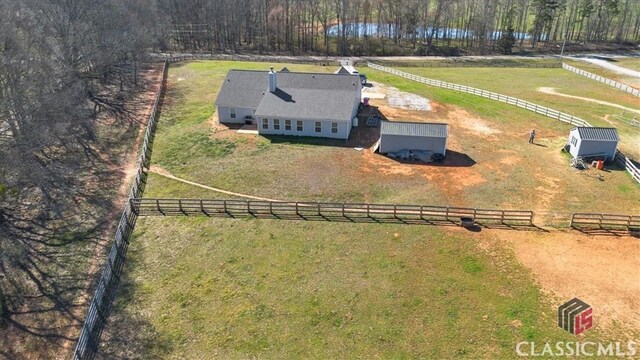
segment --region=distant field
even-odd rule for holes
[[[563,62],[575,67],[612,80],[627,84],[633,87],[640,89],[640,79],[638,78],[626,76],[607,69],[600,66],[583,61],[573,60],[566,60]],[[636,66],[636,62],[640,62],[640,59],[617,59],[613,64],[630,69],[640,71],[640,66]]]
[[[529,59],[523,58],[485,58],[452,57],[445,59],[437,59],[426,58],[423,60],[377,60],[376,62],[382,65],[388,66],[427,67],[490,67],[494,68],[499,67],[520,67],[525,68],[548,67],[560,67],[560,63],[558,59],[541,59],[533,58]]]
[[[640,57],[637,57],[633,58],[616,58],[616,65],[617,65],[630,69],[638,71],[640,71]]]
[[[635,158],[640,160],[640,149],[637,145],[640,141],[640,129],[616,120],[612,115],[623,114],[627,117],[632,117],[639,114],[604,105],[542,93],[538,89],[542,87],[554,88],[560,93],[611,102],[640,111],[638,98],[606,85],[594,81],[563,69],[532,69],[510,68],[458,68],[454,69],[432,68],[419,68],[407,67],[400,70],[430,78],[476,87],[516,97],[574,115],[583,118],[595,126],[614,126],[618,128],[622,139],[620,147]]]
[[[493,359],[513,357],[515,344],[520,341],[575,341],[575,337],[557,328],[553,307],[533,284],[530,273],[522,268],[508,250],[478,251],[475,241],[466,236],[446,235],[435,227],[261,220],[245,221],[218,219],[148,218],[140,221],[130,252],[123,287],[118,296],[113,323],[119,330],[107,336],[102,353],[104,357],[122,357],[126,354],[144,354],[144,358],[417,358],[444,358],[459,357]],[[593,329],[580,341],[594,341],[607,337]],[[129,340],[124,343],[117,341],[123,337]]]

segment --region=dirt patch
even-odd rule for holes
[[[617,322],[632,329],[640,329],[640,300],[637,296],[640,291],[640,241],[633,237],[597,237],[584,235],[576,232],[528,233],[504,232],[496,231],[495,233],[501,241],[511,244],[519,261],[531,270],[536,280],[544,290],[558,299],[559,304],[576,296],[593,306],[596,326],[606,328]]]
[[[497,138],[492,136],[501,133],[502,131],[498,129],[490,127],[487,122],[479,118],[473,116],[463,109],[457,108],[449,109],[446,120],[451,123],[470,132],[488,139],[497,140]]]
[[[371,82],[372,87],[363,89],[363,97],[366,97],[368,93],[371,93],[371,98],[381,99],[383,95],[389,105],[395,108],[411,110],[426,111],[432,110],[429,100],[416,94],[401,91],[394,87],[374,82]]]
[[[461,228],[454,227],[443,230],[447,233],[456,234],[464,233],[478,243],[478,248],[492,256],[496,266],[501,266],[504,260],[503,255],[505,248],[513,251],[517,261],[530,270],[536,283],[552,301],[550,312],[554,313],[559,305],[575,297],[579,298],[592,306],[594,310],[595,327],[605,332],[621,329],[630,336],[637,335],[640,328],[640,299],[637,295],[640,291],[640,242],[638,238],[627,236],[592,236],[575,231],[532,232],[526,231],[512,231],[497,229],[484,229],[480,232],[474,233]]]

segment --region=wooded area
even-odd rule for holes
[[[538,48],[565,41],[571,44],[635,43],[640,40],[640,2],[632,0],[352,0],[237,0],[201,0],[184,3],[171,0],[158,0],[159,11],[171,25],[164,32],[164,49],[183,51],[232,51],[284,52],[293,54],[320,53],[328,55],[415,55],[471,53],[509,52],[509,43],[530,48]]]
[[[20,345],[22,337],[6,338],[19,333],[30,336],[28,345],[37,349],[39,340],[63,341],[68,325],[63,318],[71,312],[87,278],[88,263],[95,253],[95,245],[112,225],[108,220],[122,175],[119,162],[124,152],[120,146],[131,145],[137,133],[139,119],[131,115],[135,108],[131,101],[144,86],[139,71],[146,52],[155,42],[155,21],[147,15],[154,5],[150,1],[90,0],[0,0],[0,306],[0,357],[15,358],[6,342]],[[6,330],[7,326],[18,331]]]

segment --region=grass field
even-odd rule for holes
[[[640,89],[640,79],[620,74],[597,65],[583,61],[571,60],[566,60],[565,63],[575,67],[592,73],[610,79],[629,85],[638,89]],[[638,59],[623,59],[621,58],[616,60],[613,64],[630,69],[640,71],[640,66],[636,65],[636,62],[640,62]]]
[[[555,307],[562,301],[541,290],[530,271],[517,261],[515,251],[498,240],[487,246],[492,231],[472,233],[456,228],[378,224],[260,220],[173,218],[140,218],[131,247],[127,266],[111,323],[105,334],[101,357],[186,358],[514,358],[514,345],[520,341],[575,341],[575,337],[557,328]],[[407,116],[451,122],[450,157],[459,160],[459,166],[428,166],[399,163],[369,152],[357,151],[339,142],[240,135],[216,126],[213,102],[226,72],[231,68],[266,69],[265,63],[195,62],[171,66],[169,87],[154,144],[153,166],[192,181],[237,192],[279,199],[387,202],[523,208],[563,213],[573,210],[623,212],[640,212],[640,188],[619,168],[602,173],[604,182],[568,167],[568,158],[559,152],[570,126],[516,108],[473,96],[429,87],[368,69],[369,79],[430,98],[437,109],[432,112],[403,112]],[[182,197],[225,198],[229,197],[151,173],[145,197]],[[606,328],[590,330],[580,341],[601,341],[639,334],[616,323]],[[545,232],[512,232],[507,236],[524,240],[551,241]],[[333,67],[286,64],[292,70],[331,72]],[[526,137],[531,126],[541,132],[540,146],[528,145]],[[576,272],[553,264],[552,271],[562,284],[563,271]],[[589,275],[579,280],[590,285]],[[471,122],[479,128],[464,127]]]
[[[605,105],[543,93],[537,90],[542,87],[555,88],[559,93],[594,99],[614,103],[640,111],[637,97],[562,69],[480,68],[432,69],[407,67],[400,70],[430,78],[476,87],[516,97],[574,115],[583,118],[595,126],[614,126],[618,128],[622,141],[620,147],[635,158],[640,158],[640,149],[637,145],[640,141],[640,133],[637,128],[615,119],[612,115],[623,114],[630,118],[638,114]]]
[[[635,57],[633,58],[616,58],[615,60],[617,65],[630,69],[638,71],[640,71],[640,59],[639,57]]]
[[[514,345],[520,341],[572,340],[576,338],[557,327],[553,307],[534,285],[530,273],[521,267],[508,250],[479,251],[475,240],[464,235],[445,234],[436,228],[418,226],[258,221],[241,221],[218,219],[148,218],[141,221],[132,244],[123,289],[117,298],[116,314],[112,322],[121,329],[114,335],[128,338],[127,344],[114,344],[105,348],[102,355],[144,354],[144,358],[357,358],[447,358],[460,357],[493,359],[514,357]],[[581,341],[604,340],[608,335],[591,330]]]
[[[560,152],[570,126],[523,110],[478,97],[426,86],[369,69],[368,74],[372,80],[392,84],[401,90],[421,94],[440,106],[440,111],[415,113],[426,120],[443,121],[440,117],[458,114],[456,119],[451,119],[451,147],[468,165],[459,167],[441,167],[401,164],[380,156],[356,151],[345,146],[322,146],[323,142],[303,139],[270,139],[252,136],[240,136],[234,132],[216,129],[211,120],[214,100],[221,81],[230,67],[266,68],[264,63],[193,62],[171,68],[168,92],[154,145],[153,162],[177,176],[202,184],[247,194],[285,200],[418,203],[463,206],[520,208],[525,205],[534,210],[562,212],[575,211],[638,211],[638,204],[632,200],[640,192],[624,171],[615,170],[605,173],[605,186],[590,173],[579,173],[567,166],[568,160]],[[151,174],[146,197],[216,197],[212,192],[182,184]],[[541,146],[531,147],[526,141],[528,132],[533,126],[541,135]],[[464,127],[469,120],[481,123],[495,133],[483,134]],[[287,65],[291,70],[328,71],[332,69],[308,65]],[[603,203],[598,200],[604,197],[617,200]],[[334,142],[325,145],[341,145]]]

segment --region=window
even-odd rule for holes
[[[338,123],[336,122],[332,122],[331,127],[331,133],[336,134],[338,133]]]
[[[273,123],[274,130],[280,130],[280,123],[279,119],[275,119],[274,118]]]
[[[574,136],[572,136],[571,143],[572,145],[577,146],[577,138]]]
[[[320,133],[322,130],[322,122],[315,122],[315,131],[316,133]]]
[[[303,121],[301,120],[297,120],[297,131],[302,132],[303,130]]]
[[[254,116],[256,112],[255,108],[252,112],[252,113]]]
[[[285,120],[285,130],[287,131],[291,131],[291,120]]]
[[[229,110],[230,114],[230,118],[233,119],[237,118],[236,117],[236,109],[234,108],[230,108]]]
[[[269,124],[268,119],[264,118],[263,120],[262,118],[262,129],[267,130],[268,130],[269,126]]]

